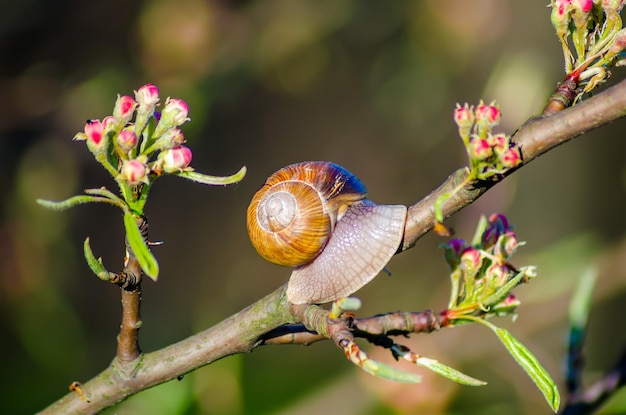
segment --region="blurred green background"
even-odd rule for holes
[[[160,281],[144,283],[141,340],[143,351],[155,350],[206,328],[265,295],[287,279],[290,271],[264,262],[248,243],[244,214],[252,194],[270,173],[285,165],[302,160],[329,160],[343,165],[362,179],[375,202],[413,204],[466,162],[451,116],[455,103],[498,100],[504,116],[501,130],[509,133],[540,109],[562,75],[562,53],[551,27],[545,1],[484,0],[366,1],[349,0],[183,1],[31,1],[4,3],[0,21],[0,284],[1,361],[5,382],[0,392],[3,414],[33,414],[66,393],[72,380],[86,381],[106,367],[114,356],[120,317],[119,289],[93,277],[82,257],[82,241],[89,236],[94,250],[110,269],[121,269],[124,250],[121,212],[105,205],[83,205],[61,213],[48,211],[35,204],[35,198],[63,199],[90,187],[116,187],[82,144],[70,140],[87,119],[109,115],[117,94],[129,94],[146,82],[157,84],[163,96],[180,97],[189,103],[191,122],[183,126],[198,172],[230,175],[246,164],[249,175],[237,186],[208,188],[168,176],[156,182],[147,207],[151,239],[166,242],[154,250],[161,265]],[[447,222],[468,239],[480,214],[505,213],[526,245],[512,261],[517,265],[538,264],[539,278],[515,291],[522,302],[517,322],[495,321],[513,331],[537,356],[561,386],[568,303],[578,278],[590,264],[599,270],[587,342],[587,382],[613,363],[626,341],[624,310],[626,279],[624,121],[620,120],[560,147],[521,170]],[[492,334],[482,327],[469,325],[403,341],[419,353],[451,365],[490,383],[482,388],[461,387],[425,372],[422,385],[401,385],[367,376],[346,361],[341,351],[328,342],[306,347],[287,346],[263,347],[250,354],[228,358],[132,398],[106,412],[110,414],[496,414],[549,413],[549,409],[533,385]],[[412,249],[391,260],[392,277],[380,276],[357,294],[365,302],[361,315],[400,310],[444,309],[448,290],[447,268],[437,244],[443,240],[428,234]],[[617,396],[604,413],[624,413],[625,399]],[[615,71],[611,81],[622,79],[625,72]],[[387,361],[391,357],[372,351],[374,356]]]

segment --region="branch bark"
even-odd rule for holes
[[[144,354],[130,362],[123,362],[116,358],[106,370],[82,385],[82,390],[89,401],[82,400],[78,393],[71,392],[41,412],[41,414],[84,414],[95,413],[120,401],[133,394],[178,377],[227,356],[250,351],[262,343],[260,339],[266,333],[283,325],[299,322],[290,307],[285,295],[286,286],[281,286],[276,291],[210,328],[160,350]],[[520,128],[514,136],[514,140],[522,147],[523,163],[520,168],[546,152],[586,132],[626,115],[626,80],[577,105],[547,118],[536,118],[530,120]],[[414,246],[417,240],[431,229],[435,223],[434,204],[438,197],[449,192],[465,179],[467,174],[466,169],[460,169],[450,175],[444,183],[424,198],[409,207],[404,237],[400,251],[404,251]],[[514,171],[510,171],[493,181],[471,183],[443,203],[442,210],[446,218],[473,202],[499,181]]]

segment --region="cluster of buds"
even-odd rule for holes
[[[622,66],[626,63],[624,51],[626,44],[626,32],[622,27],[621,11],[624,5],[624,0],[551,0],[552,9],[551,20],[561,44],[564,54],[566,74],[577,82],[584,86],[582,93],[588,92],[610,76],[605,67],[614,66]],[[570,50],[569,44],[573,44],[574,52]]]
[[[492,128],[499,124],[501,113],[498,107],[493,103],[487,105],[481,101],[476,107],[466,104],[462,106],[458,104],[454,112],[454,119],[458,127],[459,134],[464,142],[470,163],[470,169],[474,178],[482,180],[494,175],[503,173],[508,170],[517,166],[522,162],[520,149],[511,141],[510,137],[502,133],[492,134]]]
[[[510,291],[521,282],[525,282],[536,275],[536,269],[532,266],[516,268],[509,263],[509,259],[523,243],[518,241],[506,217],[500,214],[493,214],[489,219],[481,218],[473,240],[469,245],[464,239],[453,239],[441,246],[444,250],[446,260],[451,270],[452,289],[446,317],[451,320],[469,316],[487,317],[513,315],[519,302]]]
[[[186,141],[179,127],[188,120],[188,105],[182,100],[168,97],[160,113],[156,111],[160,101],[158,88],[151,84],[147,84],[136,90],[134,96],[118,96],[111,115],[106,117],[101,121],[97,119],[87,121],[84,131],[77,134],[73,139],[86,141],[87,146],[101,164],[118,180],[133,186],[150,183],[151,178],[166,173],[177,173],[193,170],[189,167],[192,157],[191,150],[182,144]]]

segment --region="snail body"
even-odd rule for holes
[[[247,227],[251,242],[260,255],[269,261],[281,265],[295,267],[290,277],[287,290],[288,300],[294,304],[323,303],[352,294],[373,279],[384,267],[397,250],[402,239],[406,217],[406,207],[401,205],[377,205],[367,198],[367,190],[361,181],[341,166],[327,162],[304,162],[285,167],[270,176],[253,198],[247,211]]]

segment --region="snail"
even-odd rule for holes
[[[287,297],[292,304],[320,304],[351,295],[372,280],[385,266],[398,249],[403,236],[407,210],[404,205],[377,205],[367,198],[367,190],[358,178],[341,166],[329,162],[313,161],[289,165],[272,174],[252,199],[247,212],[247,227],[251,242],[259,254],[270,262],[294,268],[288,282]]]

